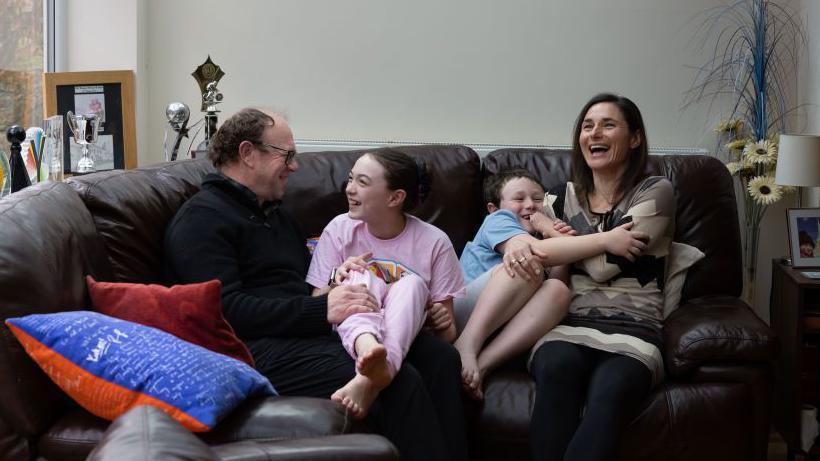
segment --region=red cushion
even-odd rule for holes
[[[181,339],[208,349],[238,359],[254,367],[253,358],[245,345],[240,341],[222,314],[221,291],[221,282],[216,280],[200,283],[168,287],[154,284],[149,285],[129,283],[98,282],[88,275],[86,279],[93,308],[96,311],[110,316],[160,329]]]

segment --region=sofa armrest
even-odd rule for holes
[[[364,461],[390,461],[399,460],[399,454],[395,446],[382,436],[374,434],[346,434],[311,438],[269,441],[251,441],[237,442],[213,447],[216,454],[223,460],[272,461],[282,460],[293,461],[349,460]]]
[[[771,362],[777,351],[777,341],[773,332],[752,310],[747,304],[735,297],[706,297],[691,300],[682,305],[664,321],[665,345],[665,360],[667,372],[673,376],[678,377],[691,372],[703,363],[750,363]]]
[[[210,448],[190,432],[159,409],[145,405],[133,408],[115,420],[105,432],[100,442],[89,455],[86,461],[124,461],[167,460],[214,461],[220,459]]]
[[[136,461],[155,460],[218,461],[223,459],[256,461],[291,460],[359,460],[390,461],[399,459],[398,451],[385,437],[373,434],[353,434],[291,439],[242,441],[210,447],[162,411],[152,406],[139,406],[128,411],[112,423],[100,442],[90,454],[86,461]]]

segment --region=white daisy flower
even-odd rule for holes
[[[759,204],[765,206],[770,205],[778,201],[782,196],[782,187],[776,184],[773,177],[767,176],[756,176],[749,181],[747,188],[749,195]]]
[[[726,163],[726,167],[731,175],[736,175],[745,168],[745,165],[741,162],[728,162],[730,163]]]
[[[775,164],[777,159],[777,149],[776,145],[768,140],[758,140],[760,141],[747,143],[743,150],[743,155],[746,160],[751,163],[767,165]]]
[[[721,133],[727,133],[738,132],[743,125],[743,121],[739,119],[732,119],[728,120],[720,121],[716,126],[715,131]]]

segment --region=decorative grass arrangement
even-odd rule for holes
[[[705,65],[695,67],[698,71],[691,87],[685,94],[684,108],[707,100],[710,112],[729,101],[728,109],[722,110],[723,120],[717,125],[718,143],[715,153],[719,158],[728,158],[727,167],[737,179],[741,190],[738,198],[744,211],[744,247],[743,256],[744,278],[744,299],[751,304],[754,300],[754,282],[760,223],[767,208],[791,190],[774,182],[779,134],[785,132],[787,119],[798,107],[790,104],[788,94],[796,82],[799,50],[806,41],[802,25],[796,18],[795,12],[772,1],[758,0],[736,0],[725,5],[714,7],[702,13],[703,20],[696,35],[701,50],[714,41],[713,48]]]

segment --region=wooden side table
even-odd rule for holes
[[[820,345],[820,280],[810,279],[800,273],[807,269],[795,269],[785,264],[779,259],[773,260],[770,311],[771,326],[779,338],[780,344],[779,356],[775,364],[775,375],[773,413],[773,423],[788,445],[789,459],[794,459],[795,454],[805,453],[800,448],[801,425],[800,418],[803,405],[818,406],[818,345]],[[812,459],[820,455],[820,443],[815,442],[808,454]]]

